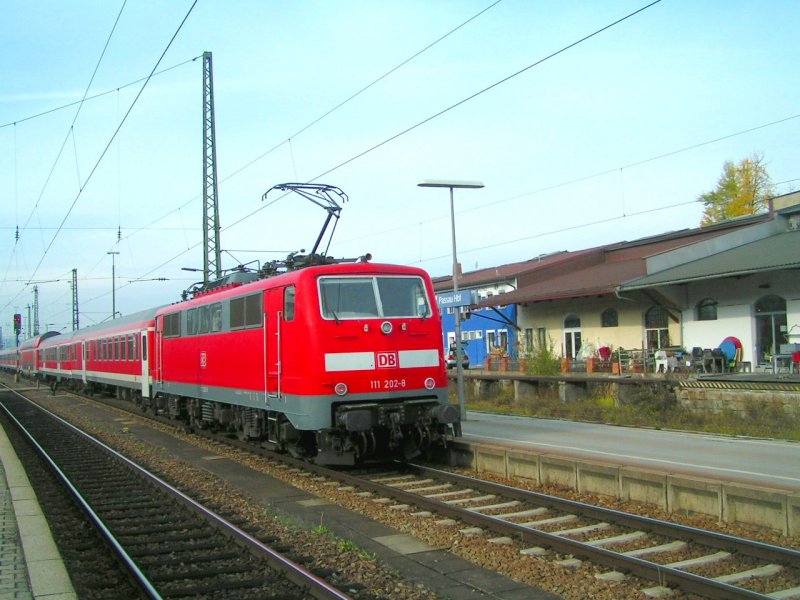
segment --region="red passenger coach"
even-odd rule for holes
[[[441,444],[452,435],[460,434],[458,410],[448,402],[446,369],[441,349],[441,322],[430,279],[422,269],[362,262],[312,266],[244,284],[199,294],[195,298],[157,311],[153,371],[154,406],[197,427],[221,427],[237,432],[242,439],[263,439],[304,458],[327,464],[350,464],[397,455],[411,458],[435,443]]]
[[[18,349],[15,345],[14,347],[0,349],[0,369],[8,372],[17,373],[19,369],[19,354]]]
[[[40,361],[40,348],[43,342],[51,338],[59,335],[59,332],[51,331],[28,339],[19,344],[19,357],[20,373],[28,377],[36,377],[39,375]]]
[[[91,392],[110,391],[120,398],[131,399],[150,396],[152,381],[149,368],[148,349],[152,346],[156,308],[144,311],[87,328],[60,335],[56,334],[42,342],[39,349],[39,376],[52,383],[68,382],[71,387],[86,389]]]

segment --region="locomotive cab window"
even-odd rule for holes
[[[295,286],[287,286],[284,291],[284,321],[293,321],[295,317]]]
[[[319,289],[322,314],[324,318],[337,320],[342,319],[428,317],[431,313],[430,306],[422,280],[418,277],[324,277],[319,279]]]
[[[163,315],[163,337],[177,337],[181,335],[181,326],[180,312],[176,312],[174,313]]]

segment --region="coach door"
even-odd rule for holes
[[[84,385],[87,384],[87,359],[88,345],[85,340],[80,342],[80,357],[81,361],[82,381]]]
[[[147,330],[142,330],[140,333],[140,348],[142,372],[141,384],[142,386],[142,398],[150,398],[150,384],[148,342]]]
[[[267,403],[282,399],[281,378],[282,365],[281,348],[281,327],[283,307],[283,288],[266,290],[264,301],[265,305],[264,326],[264,337],[265,387]]]

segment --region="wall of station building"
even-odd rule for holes
[[[776,312],[775,317],[780,322],[786,335],[783,342],[800,342],[800,278],[793,271],[779,271],[742,277],[703,281],[662,289],[663,294],[681,305],[682,337],[687,351],[693,347],[716,348],[729,335],[738,338],[742,344],[742,360],[754,365],[763,364],[768,360],[759,347],[759,315],[756,310],[760,301],[771,296],[785,300],[785,317]],[[697,308],[699,303],[709,298],[716,302],[717,319],[700,321]]]
[[[533,303],[521,306],[518,314],[520,331],[520,335],[524,341],[526,335],[536,340],[543,336],[547,339],[552,340],[554,353],[559,356],[566,356],[566,339],[565,320],[569,317],[574,316],[580,319],[580,331],[582,345],[590,344],[596,349],[606,345],[615,350],[621,348],[628,350],[646,348],[645,312],[654,305],[607,297],[599,298]],[[669,318],[667,329],[669,335],[670,345],[681,345],[681,324]],[[603,326],[602,315],[608,309],[615,309],[617,314],[617,326]]]

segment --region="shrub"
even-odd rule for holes
[[[531,350],[525,373],[532,375],[550,376],[559,374],[561,369],[560,358],[554,354],[554,342],[549,336],[547,341],[543,343],[535,342]]]

